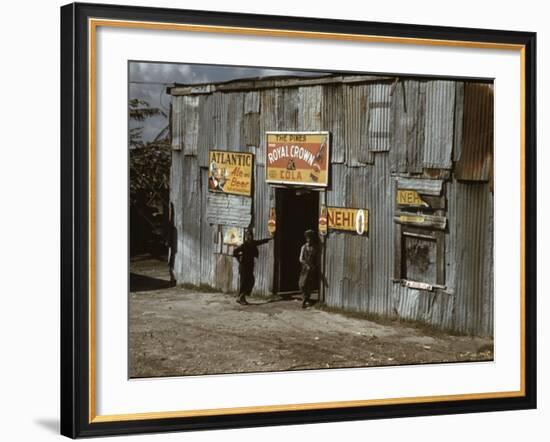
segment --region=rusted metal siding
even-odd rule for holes
[[[415,178],[411,178],[397,177],[397,188],[405,190],[416,190],[421,194],[435,196],[439,196],[442,194],[443,184],[443,180],[432,180]]]
[[[212,117],[212,136],[213,146],[209,147],[209,149],[214,148],[221,150],[229,150],[227,139],[228,114],[227,109],[229,99],[228,94],[218,92],[211,95]]]
[[[260,113],[260,91],[250,91],[245,93],[244,102],[244,114]]]
[[[244,113],[244,93],[240,92],[232,93],[215,92],[211,97],[213,122],[212,126],[213,134],[213,146],[208,147],[220,150],[238,151],[242,150],[241,133],[241,123]]]
[[[344,119],[341,111],[343,104],[343,85],[339,84],[323,86],[323,91],[321,115],[321,124],[323,128],[331,133],[331,146],[345,146],[345,134]],[[341,148],[339,149],[331,149],[331,163],[344,163],[346,154],[345,149]]]
[[[349,167],[358,167],[373,163],[374,159],[374,154],[368,150],[368,130],[369,118],[368,95],[369,85],[343,85],[343,101],[344,109],[342,123],[344,126],[344,142],[346,162]]]
[[[183,97],[172,97],[172,101],[171,105],[172,109],[171,129],[171,146],[173,150],[181,150],[183,141],[182,139],[184,134],[183,129],[184,121],[182,112],[183,104]]]
[[[256,165],[265,165],[266,137],[266,132],[278,130],[278,120],[279,92],[277,89],[268,89],[260,91],[260,110],[261,108],[260,117],[260,147],[257,151],[255,158]]]
[[[454,129],[453,152],[453,161],[455,162],[459,160],[461,156],[462,144],[463,129],[463,125],[464,97],[464,82],[457,82],[456,85],[455,110],[454,121]]]
[[[177,150],[183,150],[185,155],[197,155],[198,123],[198,114],[197,110],[199,105],[199,97],[195,96],[182,96],[180,97],[175,97],[172,104],[172,111],[173,115],[172,122],[172,149]]]
[[[238,282],[234,280],[234,257],[217,253],[213,255],[214,263],[214,276],[213,287],[225,293],[233,292]]]
[[[369,229],[368,236],[358,236],[352,233],[329,232],[326,245],[327,254],[326,263],[326,274],[328,282],[326,293],[326,303],[331,306],[379,314],[390,315],[392,310],[389,286],[392,278],[393,244],[393,207],[391,203],[392,184],[387,153],[376,154],[374,166],[351,168],[341,165],[333,165],[332,191],[327,192],[327,205],[368,208],[369,212]]]
[[[369,150],[375,152],[390,151],[391,123],[391,94],[392,85],[388,83],[374,83],[369,86],[368,103],[369,124],[368,127],[368,146]]]
[[[214,105],[215,99],[210,95],[199,96],[199,102],[198,115],[199,121],[198,125],[197,154],[200,167],[208,167],[208,151],[215,146],[214,137]]]
[[[445,236],[445,289],[429,291],[407,288],[398,283],[392,284],[394,311],[399,318],[424,322],[439,328],[469,334],[492,336],[493,330],[493,200],[488,184],[467,184],[454,181],[446,184],[446,193],[449,204],[447,213],[448,231]],[[400,187],[416,188],[419,181],[432,182],[427,180],[406,180],[399,178]],[[441,184],[434,181],[432,186],[423,190],[439,195]]]
[[[181,199],[183,203],[182,208],[182,220],[181,231],[178,231],[181,247],[178,247],[178,254],[181,254],[181,266],[180,270],[181,282],[179,277],[178,282],[195,285],[200,285],[201,275],[201,197],[200,170],[196,157],[188,156],[183,156],[183,163],[182,178],[183,178]]]
[[[367,281],[366,274],[363,268],[368,252],[369,241],[367,235],[360,236],[350,232],[344,232],[330,231],[327,237],[326,248],[328,252],[325,259],[326,267],[326,278],[328,286],[325,292],[325,298],[328,305],[356,311],[364,311],[363,302],[365,298]],[[333,165],[335,171],[333,187],[337,186],[345,192],[333,191],[327,193],[327,202],[328,206],[367,208],[367,196],[364,190],[367,182],[367,173],[366,168],[348,168],[343,165]]]
[[[322,86],[313,86],[309,87],[303,87],[299,88],[299,98],[298,121],[298,130],[305,131],[319,131],[322,129],[321,120],[322,94]]]
[[[183,151],[185,155],[197,155],[199,115],[197,111],[199,103],[199,97],[191,96],[183,97],[183,119],[184,123],[182,128],[183,134],[182,138],[183,142]]]
[[[246,150],[246,147],[241,138],[241,126],[240,122],[243,121],[244,111],[244,103],[245,93],[232,93],[228,95],[228,100],[225,111],[227,115],[226,120],[228,123],[225,129],[227,136],[227,150],[236,151]]]
[[[265,171],[263,166],[256,167],[255,176],[254,215],[254,238],[259,239],[268,238],[267,222],[271,205],[270,199],[272,190],[269,185],[265,182]],[[258,247],[259,255],[256,261],[256,282],[253,292],[264,295],[271,293],[274,267],[274,240]]]
[[[246,92],[244,99],[244,115],[241,124],[241,138],[244,146],[252,153],[256,154],[256,152],[260,147],[260,93],[256,91]]]
[[[207,207],[208,168],[200,168],[200,181],[201,195],[200,208],[201,212],[200,223],[201,232],[200,237],[201,248],[200,255],[200,285],[214,287],[214,266],[215,264],[214,253],[216,249],[218,226],[209,223],[207,217]]]
[[[390,286],[393,275],[393,246],[394,242],[393,215],[393,180],[390,174],[389,157],[387,153],[376,154],[374,167],[370,169],[367,188],[368,192],[369,224],[369,253],[365,272],[368,279],[367,289],[368,297],[368,312],[388,316],[392,314],[392,308]]]
[[[423,322],[444,330],[451,330],[453,322],[454,297],[450,294],[440,290],[430,291],[419,290],[406,287],[396,282],[393,286],[393,299],[394,311],[397,317],[401,319]]]
[[[330,306],[341,308],[345,306],[342,299],[343,287],[342,275],[344,275],[345,233],[337,232],[329,232],[326,239],[325,250],[330,252],[326,254],[325,269],[325,278],[327,286],[325,288],[325,302]],[[331,168],[331,188],[326,194],[326,204],[329,206],[344,207],[346,199],[346,183],[347,169],[345,165],[341,164],[333,164]]]
[[[277,103],[277,130],[290,130],[288,131],[298,130],[299,125],[300,97],[298,88],[287,88],[278,90],[279,99]]]
[[[176,246],[177,253],[176,253],[174,265],[174,270],[177,282],[182,284],[182,270],[184,266],[182,258],[183,254],[179,252],[182,248],[183,243],[182,239],[183,223],[183,154],[179,151],[173,151],[170,174],[170,200],[174,207],[174,225],[177,231]]]
[[[205,189],[207,193],[206,201],[207,209],[206,211],[207,221],[212,224],[216,224],[243,227],[249,227],[252,216],[252,199],[248,197],[209,192]]]
[[[464,86],[463,119],[463,126],[460,151],[456,163],[455,175],[459,180],[478,181],[487,181],[491,178],[493,153],[493,115],[494,111],[493,98],[493,88],[491,84],[467,83]]]
[[[426,97],[426,82],[415,80],[401,80],[395,87],[392,96],[392,121],[393,125],[392,136],[392,147],[390,154],[392,172],[421,174],[423,167],[423,155]]]
[[[481,328],[474,330],[473,334],[482,334],[488,336],[493,336],[494,332],[494,252],[495,248],[494,241],[494,199],[492,190],[487,196],[488,200],[486,209],[487,221],[487,228],[484,232],[486,237],[485,241],[485,245],[483,249],[483,297],[481,313]]]
[[[423,159],[423,166],[426,168],[437,168],[450,169],[452,166],[452,154],[453,142],[455,95],[455,81],[450,81],[435,80],[427,82],[426,89],[425,121]]]
[[[362,84],[368,82],[376,82],[392,80],[396,77],[373,75],[324,75],[320,77],[290,77],[264,78],[237,80],[215,84],[189,85],[176,86],[170,89],[172,96],[212,94],[216,92],[228,92],[257,90],[258,91],[269,89],[280,89],[292,87],[317,86],[322,85],[322,86],[334,84]]]
[[[348,233],[344,235],[344,283],[342,295],[342,304],[351,310],[358,311],[365,311],[365,295],[367,291],[369,279],[364,267],[368,259],[369,253],[371,253],[369,239],[367,235],[358,235]],[[369,208],[369,196],[364,189],[368,189],[370,183],[368,179],[368,169],[364,167],[359,167],[355,168],[348,168],[348,172],[346,175],[346,196],[345,207]]]
[[[320,196],[331,206],[368,208],[369,212],[369,235],[330,231],[326,239],[325,280],[325,301],[330,306],[422,322],[441,328],[472,334],[491,335],[493,327],[493,202],[488,183],[466,182],[487,180],[492,166],[492,138],[475,140],[474,114],[492,128],[492,88],[487,85],[433,80],[406,79],[395,82],[387,78],[371,78],[367,81],[329,81],[311,84],[294,81],[282,86],[219,90],[201,95],[172,97],[173,143],[179,150],[172,151],[171,197],[176,213],[175,223],[179,233],[176,272],[179,283],[211,285],[228,292],[238,288],[238,266],[233,256],[219,254],[219,230],[221,225],[253,226],[256,239],[268,237],[267,222],[275,191],[265,181],[265,132],[281,130],[328,130],[331,134],[331,166],[328,190]],[[394,280],[394,256],[399,229],[394,222],[396,192],[397,188],[416,190],[426,198],[432,198],[448,226],[445,235],[445,288],[431,291],[409,288]],[[255,152],[254,198],[214,194],[207,191],[208,149]],[[265,296],[271,294],[274,268],[273,242],[260,247],[254,292]],[[454,160],[458,161],[454,180],[450,170]],[[472,111],[477,103],[486,110]]]
[[[492,222],[493,198],[487,183],[463,183],[455,181],[449,187],[449,242],[447,250],[448,258],[448,282],[454,293],[455,301],[455,309],[453,329],[461,333],[491,335],[493,324],[493,288],[492,284],[493,238]],[[452,265],[457,262],[461,265]]]

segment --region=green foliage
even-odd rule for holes
[[[168,136],[145,144],[142,139],[143,127],[136,127],[129,130],[130,176],[130,193],[131,203],[135,203],[139,198],[146,204],[153,204],[163,198],[169,186],[169,175],[171,159],[170,141]],[[161,109],[150,107],[148,102],[132,98],[129,102],[129,119],[136,121],[143,122],[149,118],[159,115],[167,116]]]
[[[136,201],[140,194],[142,198],[145,197],[145,202],[150,203],[159,198],[169,186],[169,175],[171,159],[171,152],[168,139],[164,139],[156,142],[149,143],[139,148],[130,149],[130,194],[132,201]]]

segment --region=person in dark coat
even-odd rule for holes
[[[233,256],[236,257],[239,262],[239,275],[240,279],[239,288],[239,294],[237,300],[238,303],[242,305],[247,305],[246,295],[250,295],[255,282],[254,273],[254,268],[255,260],[258,256],[258,245],[265,244],[273,238],[269,238],[260,240],[254,240],[253,237],[252,231],[248,229],[245,233],[245,236],[243,244],[234,249]]]
[[[303,299],[302,308],[310,307],[310,296],[315,284],[315,276],[317,261],[317,248],[314,243],[315,233],[313,230],[307,230],[304,235],[307,242],[301,247],[299,259],[302,267],[299,278],[299,287],[303,294]]]

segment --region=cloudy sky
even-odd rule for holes
[[[166,86],[173,83],[190,84],[228,81],[234,79],[257,77],[289,75],[322,75],[318,72],[294,71],[245,67],[187,64],[139,62],[129,62],[129,99],[136,98],[147,101],[151,106],[161,108],[168,115],[170,100],[170,96],[166,94]],[[167,117],[157,116],[137,125],[143,126],[143,140],[147,142],[153,140],[168,124]],[[129,126],[134,128],[137,124],[131,122]]]

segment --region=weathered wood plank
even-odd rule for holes
[[[419,194],[436,196],[440,196],[442,192],[443,186],[443,180],[434,180],[411,178],[397,177],[397,189],[410,190],[416,190]]]
[[[425,214],[420,215],[402,211],[396,211],[394,217],[394,222],[405,225],[409,225],[413,226],[437,229],[443,230],[446,226],[447,222],[447,218],[442,216],[429,215]]]

